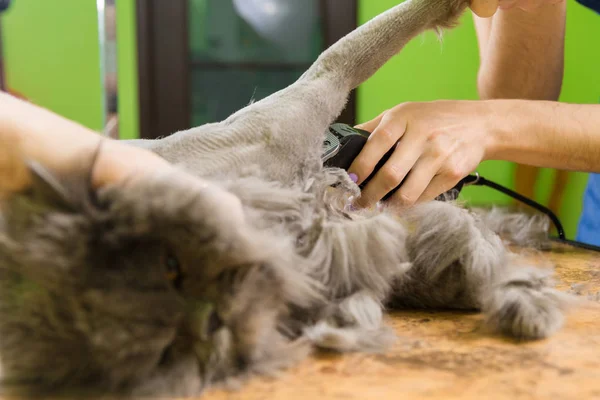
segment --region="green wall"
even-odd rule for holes
[[[132,139],[139,138],[139,114],[138,91],[137,60],[136,15],[136,11],[135,0],[116,0],[116,7],[117,30],[118,96],[119,130],[120,139]]]
[[[384,110],[406,101],[427,101],[439,99],[478,99],[476,80],[479,62],[478,51],[472,16],[468,13],[463,17],[461,26],[445,33],[441,43],[433,33],[427,33],[410,42],[401,53],[393,59],[358,90],[358,121],[362,122],[378,115]],[[600,63],[600,16],[578,4],[573,0],[568,0],[568,7],[564,88],[561,101],[575,103],[598,103],[600,96],[600,81],[597,74]],[[582,194],[587,181],[587,174],[573,173],[570,178],[560,216],[569,238],[574,238],[582,206]],[[514,165],[506,162],[490,161],[482,164],[478,170],[481,175],[513,188]],[[502,194],[486,188],[472,187],[464,190],[461,198],[473,204],[508,204],[511,200]],[[398,4],[399,0],[379,0],[375,1],[361,0],[359,10],[359,23],[363,23],[380,13]],[[549,193],[549,186],[553,170],[543,170],[536,192],[538,201],[546,204]]]
[[[32,102],[98,131],[103,129],[102,91],[96,2],[88,0],[61,0],[57,2],[41,0],[16,0],[2,17],[2,33],[8,88],[22,95]],[[119,127],[122,140],[139,137],[135,0],[121,0],[116,2],[117,9],[118,95]]]
[[[2,31],[7,83],[9,89],[23,95],[32,102],[78,122],[94,130],[101,130],[103,126],[102,104],[96,4],[94,1],[76,0],[47,1],[43,0],[16,0],[2,17]]]

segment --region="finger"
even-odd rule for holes
[[[99,147],[92,171],[92,183],[93,187],[99,188],[120,182],[133,176],[143,174],[158,169],[172,168],[172,165],[163,158],[159,157],[154,153],[143,149],[124,146],[120,141],[104,139]]]
[[[471,9],[478,17],[483,18],[488,18],[494,15],[497,10],[498,6],[498,0],[472,0],[470,4]]]
[[[389,110],[386,110],[379,115],[375,118],[371,120],[355,126],[355,128],[363,130],[370,132],[370,133],[374,131],[375,129],[380,123],[384,116]]]
[[[405,137],[405,141],[397,145],[396,149],[389,159],[375,175],[362,191],[361,195],[356,202],[359,207],[371,207],[379,201],[402,182],[410,170],[411,170],[422,153],[420,144],[412,142]]]
[[[352,163],[348,171],[349,174],[355,174],[357,178],[357,183],[360,184],[366,180],[372,173],[375,167],[389,150],[393,147],[404,134],[406,126],[404,120],[396,117],[390,113],[386,113],[371,134],[365,145],[359,154]]]
[[[439,162],[436,162],[436,159],[431,157],[420,157],[417,161],[407,176],[406,180],[394,195],[392,196],[391,201],[403,207],[408,207],[414,205],[419,199],[439,170]]]
[[[417,201],[419,203],[431,201],[435,199],[442,194],[447,192],[454,188],[461,178],[457,179],[455,177],[453,178],[445,174],[435,175]]]

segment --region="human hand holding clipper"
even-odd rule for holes
[[[364,188],[355,205],[359,207],[369,207],[385,198],[399,206],[410,206],[418,202],[432,200],[460,184],[461,180],[474,171],[481,162],[486,159],[493,144],[494,135],[486,117],[494,113],[489,103],[473,101],[437,101],[426,103],[405,103],[385,112],[373,120],[357,127],[372,133],[360,154],[355,158],[348,171],[357,177],[357,183]],[[389,151],[388,160],[382,160]],[[371,176],[370,182],[364,182]]]

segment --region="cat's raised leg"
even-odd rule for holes
[[[340,40],[324,52],[298,81],[286,88],[233,114],[223,122],[207,125],[177,133],[161,140],[150,142],[139,141],[133,143],[151,149],[170,161],[182,164],[199,175],[213,175],[225,170],[237,170],[249,165],[260,165],[265,177],[279,181],[290,180],[308,171],[320,168],[320,155],[323,137],[329,125],[334,122],[345,106],[350,91],[369,78],[412,39],[426,30],[451,26],[467,6],[467,0],[407,0],[363,25]]]

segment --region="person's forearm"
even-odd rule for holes
[[[546,3],[533,12],[526,12],[516,8],[511,10],[500,10],[493,18],[487,19],[475,18],[479,47],[482,60],[478,77],[478,91],[481,99],[522,99],[555,101],[559,99],[563,78],[564,40],[566,13],[565,4],[555,5]],[[539,168],[518,163],[515,170],[515,190],[528,197],[535,197],[535,186],[539,173]],[[561,178],[560,172],[557,176],[557,183]]]
[[[564,64],[564,43],[566,12],[566,2],[558,4],[545,4],[534,12],[527,12],[517,9],[500,11],[490,20],[475,17],[475,21],[480,49],[481,63],[478,78],[478,86],[479,94],[482,99],[497,99],[501,98],[543,100],[557,100],[561,92]]]
[[[92,131],[41,108],[18,99],[5,93],[0,93],[0,171],[2,178],[0,182],[0,191],[10,191],[19,190],[27,186],[29,182],[29,177],[24,165],[24,160],[35,160],[54,170],[61,171],[69,165],[70,161],[85,154],[91,154],[101,138]]]
[[[148,151],[139,150],[101,136],[95,132],[49,111],[18,99],[0,91],[0,194],[25,189],[30,182],[29,175],[24,165],[24,160],[33,160],[42,164],[47,168],[57,173],[70,173],[78,169],[89,167],[94,169],[90,171],[93,187],[99,187],[126,177],[137,169],[142,169],[150,164],[159,167],[168,167],[168,162]],[[100,153],[97,159],[93,158],[99,148],[101,141],[103,141]],[[94,166],[89,164],[95,160]]]
[[[492,145],[486,155],[485,159],[502,160],[539,167],[588,172],[600,173],[600,105],[590,105],[570,104],[547,101],[513,100],[490,100],[485,102],[487,106],[489,128],[493,135]]]

